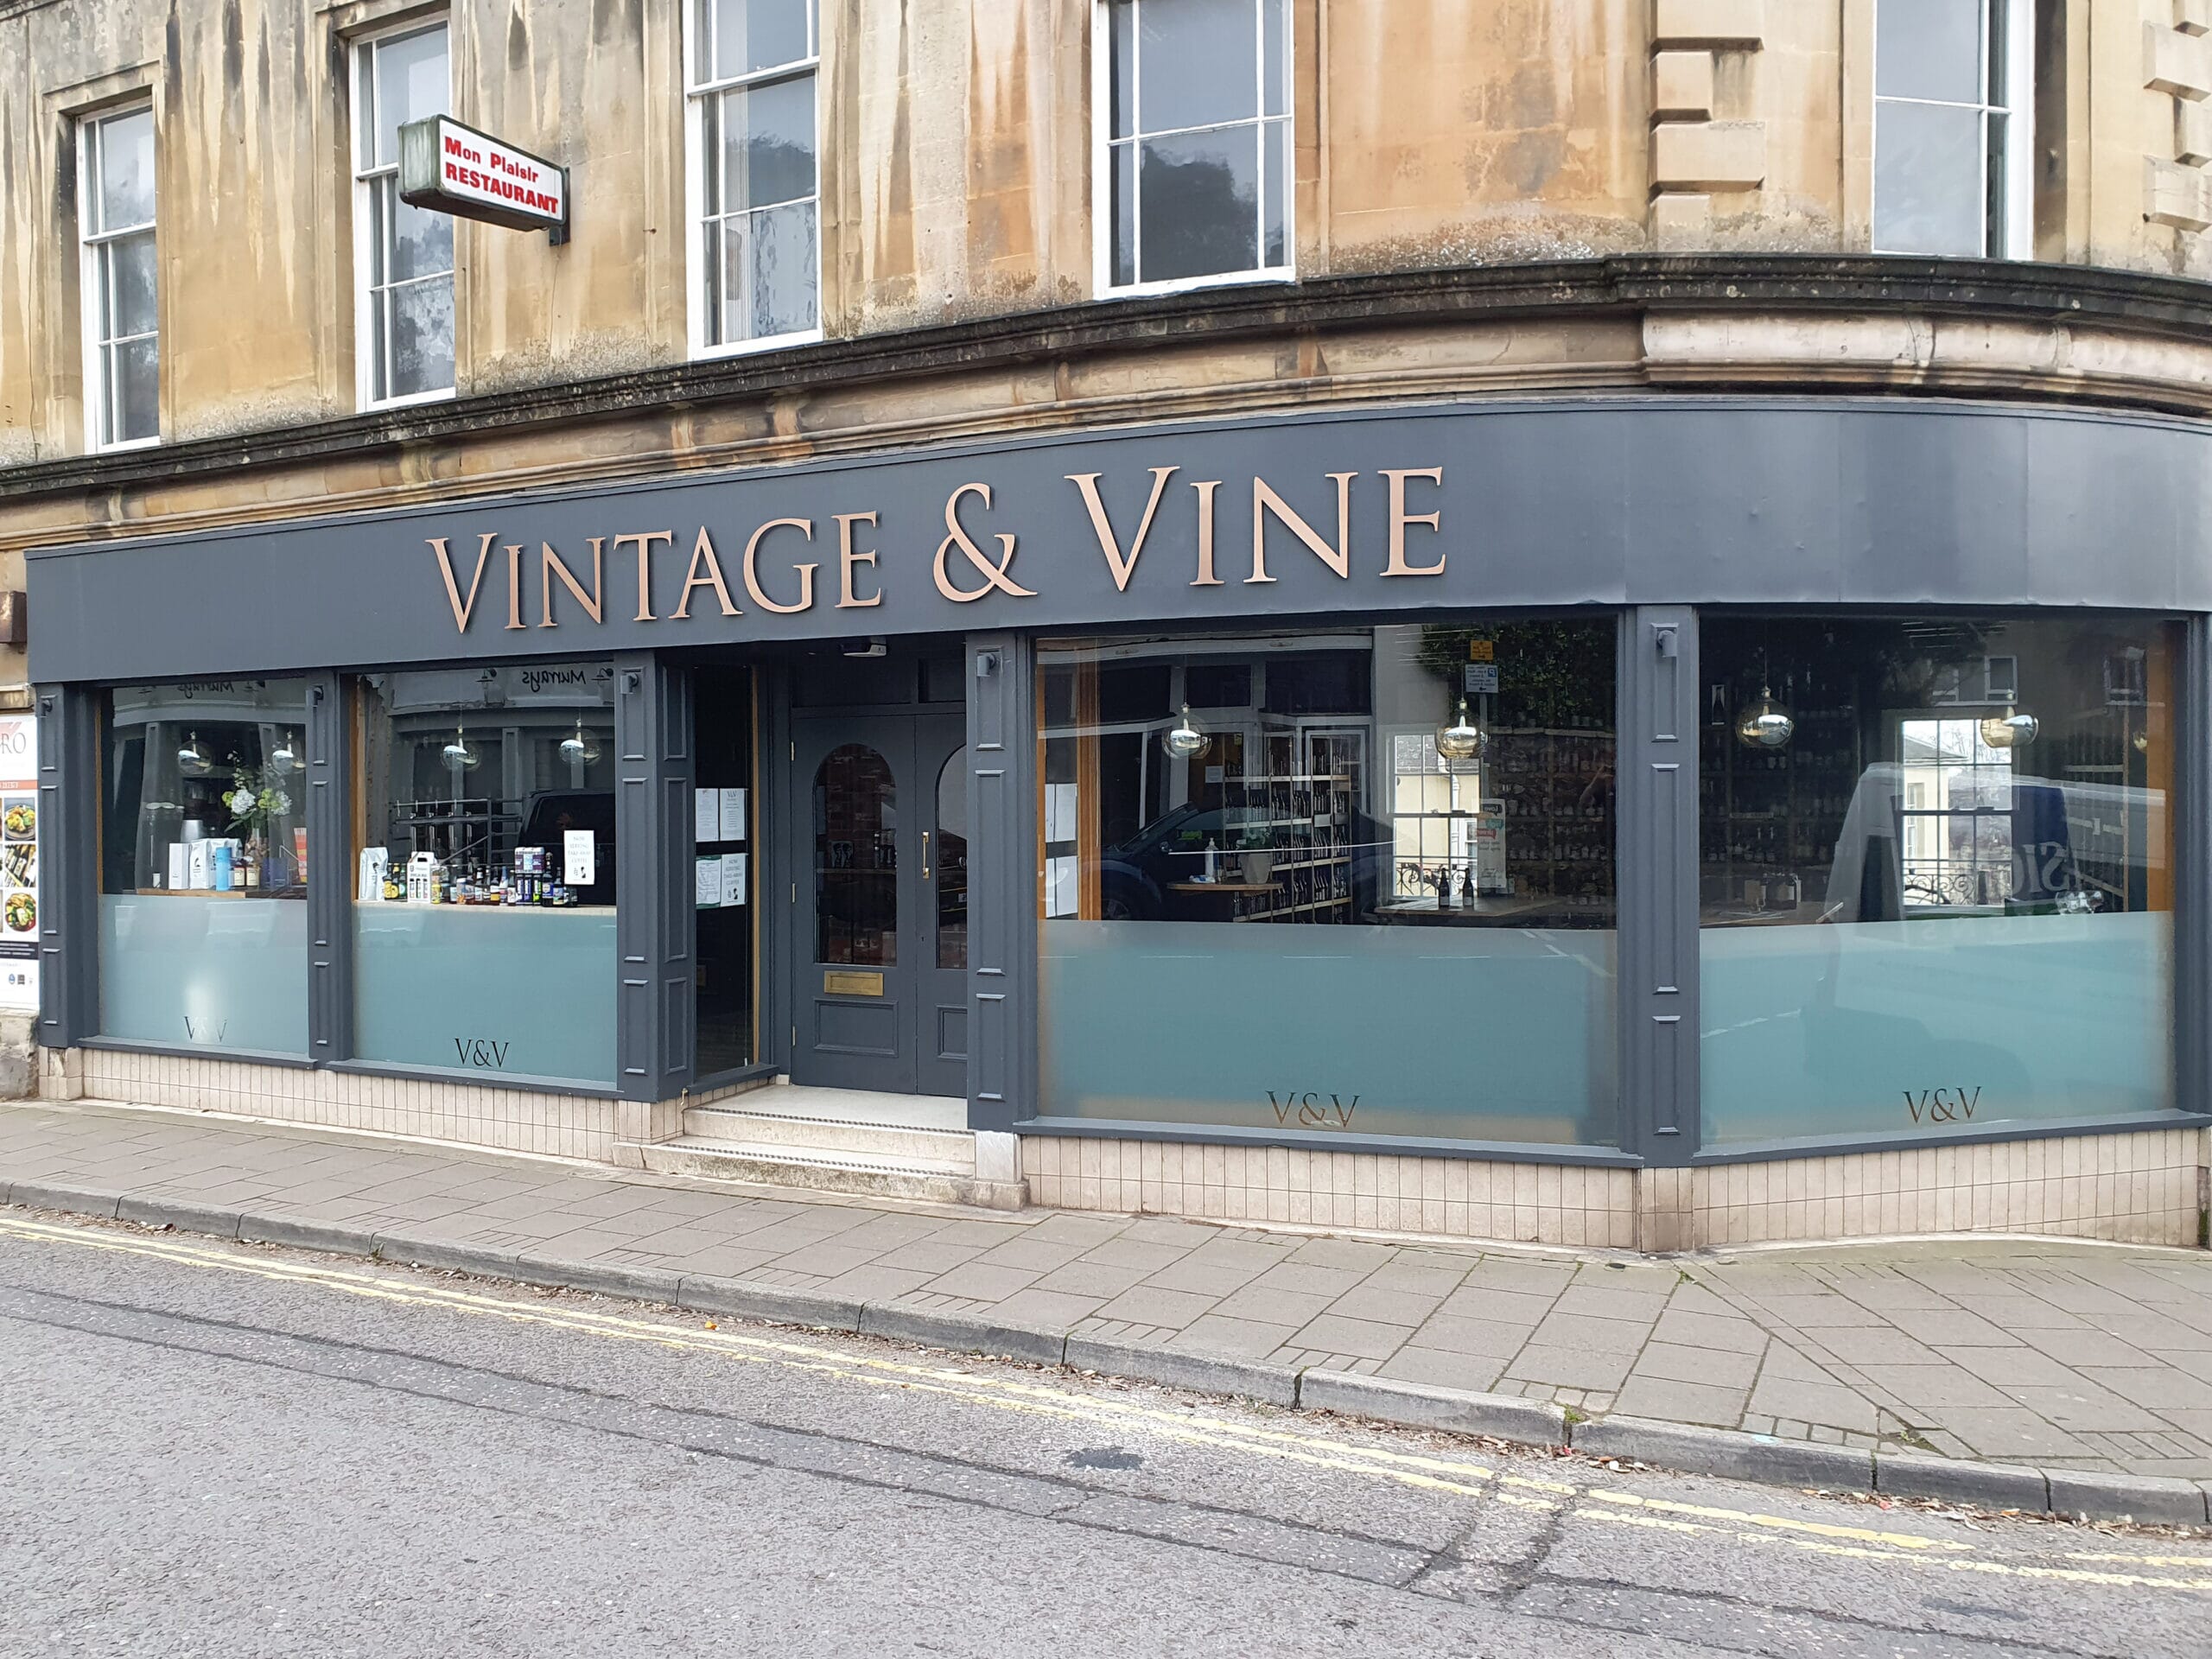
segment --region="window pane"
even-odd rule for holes
[[[869,966],[895,966],[898,928],[898,877],[895,845],[897,785],[886,760],[874,748],[854,745],[839,747],[824,759],[813,782],[817,963]]]
[[[97,124],[99,200],[95,206],[98,231],[105,232],[153,222],[156,218],[153,118],[149,109],[102,121]]]
[[[1981,20],[1985,0],[1880,0],[1878,15],[1877,96],[1930,99],[1974,104],[1981,102]]]
[[[1136,282],[1136,197],[1135,181],[1136,146],[1133,142],[1113,146],[1110,162],[1111,219],[1113,229],[1113,283],[1122,285]]]
[[[419,209],[398,200],[396,181],[385,181],[392,213],[390,272],[387,281],[404,282],[453,270],[453,219],[448,214]]]
[[[585,661],[487,669],[413,671],[363,677],[353,683],[365,838],[343,871],[354,890],[355,1045],[361,1058],[405,1065],[610,1084],[615,1079],[613,996],[617,906],[613,675],[607,664]]]
[[[1134,136],[1135,116],[1135,5],[1133,0],[1118,0],[1109,8],[1110,53],[1110,137],[1118,138]]]
[[[391,383],[386,396],[403,397],[448,389],[454,384],[453,283],[449,276],[405,285],[391,289]]]
[[[1264,115],[1288,115],[1289,26],[1287,0],[1262,0],[1262,22],[1265,60],[1261,78]]]
[[[717,79],[736,76],[810,57],[808,37],[810,0],[719,0],[714,75]]]
[[[1131,651],[1059,645],[1039,652],[1045,747],[1041,815],[1046,882],[1040,941],[1043,1110],[1052,1114],[1280,1130],[1616,1145],[1613,622],[1470,621],[1338,630],[1318,638],[1194,637]],[[1175,676],[1176,709],[1143,716],[1109,682],[1150,668]],[[1462,759],[1439,754],[1439,729],[1456,721],[1463,697],[1480,738]],[[1188,718],[1196,739],[1174,749],[1166,741]],[[1183,715],[1201,686],[1211,707]]]
[[[816,326],[816,287],[818,272],[815,203],[806,200],[726,220],[722,230],[728,340],[766,338],[810,329]]]
[[[1269,268],[1280,268],[1287,263],[1287,228],[1294,162],[1290,124],[1284,120],[1262,126],[1267,165],[1263,226],[1263,264]]]
[[[102,254],[110,273],[110,308],[105,319],[105,339],[154,333],[156,324],[155,238],[145,233],[106,245]]]
[[[102,732],[100,1031],[111,1037],[234,1051],[303,1054],[307,1052],[306,795],[302,769],[307,685],[301,680],[239,679],[181,686],[118,686],[108,696]]]
[[[447,55],[447,30],[442,26],[403,39],[376,42],[376,164],[397,164],[398,127],[416,119],[448,111],[451,99]]]
[[[936,909],[936,964],[939,969],[964,969],[968,965],[967,937],[967,782],[969,752],[964,747],[948,759],[941,771],[937,789],[937,842],[933,872]]]
[[[816,190],[815,78],[811,73],[723,96],[721,105],[724,152],[721,212],[765,207],[813,196]]]
[[[1139,15],[1140,43],[1139,111],[1143,131],[1153,132],[1255,117],[1258,44],[1255,0],[1143,0]]]
[[[111,442],[129,442],[158,436],[158,368],[156,340],[151,337],[130,341],[111,348],[113,353],[113,407],[110,413]]]
[[[1257,264],[1257,129],[1249,126],[1141,141],[1142,281],[1152,282],[1255,269]]]
[[[1877,108],[1874,243],[1880,251],[1972,257],[1982,254],[1986,187],[1980,148],[1980,114],[1974,110],[1924,105],[1882,103]]]
[[[1914,620],[1709,619],[1700,628],[1705,705],[1700,808],[1703,1113],[1709,1144],[1873,1133],[1930,1136],[1993,1123],[2152,1112],[2173,1104],[2171,928],[2176,626],[2128,619],[2027,621],[1923,617]],[[1771,743],[1745,743],[1738,728],[1755,713],[1768,713]],[[1764,693],[1788,718],[1754,708]]]

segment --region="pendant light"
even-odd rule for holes
[[[2016,711],[2009,706],[2003,715],[1991,715],[1980,720],[1979,729],[1982,741],[1993,749],[2009,749],[2033,743],[2039,731],[2039,722],[2033,715]]]
[[[297,753],[290,730],[280,731],[277,746],[270,754],[270,766],[281,772],[291,772],[298,767]]]
[[[1186,702],[1181,707],[1178,723],[1164,734],[1161,740],[1166,753],[1173,759],[1188,761],[1203,756],[1211,746],[1211,737],[1194,722]]]
[[[1449,724],[1439,728],[1435,739],[1438,753],[1446,761],[1464,761],[1475,759],[1481,753],[1485,743],[1484,734],[1470,719],[1466,701],[1464,696],[1459,700],[1456,716]]]
[[[563,739],[559,745],[559,751],[562,760],[571,766],[592,764],[600,758],[601,752],[597,745],[586,737],[579,715],[575,734]]]
[[[1738,711],[1733,728],[1738,741],[1750,749],[1772,752],[1788,746],[1795,734],[1795,719],[1788,709],[1773,697],[1763,656],[1762,685],[1758,697]]]
[[[457,725],[455,739],[442,750],[443,760],[448,769],[456,772],[476,769],[480,763],[481,754],[467,744],[464,731]]]
[[[212,769],[212,764],[202,747],[201,748],[195,731],[188,734],[188,743],[177,751],[177,760],[180,772],[188,776],[206,776]]]

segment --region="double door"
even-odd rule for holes
[[[800,967],[791,1003],[798,1017],[791,1071],[795,1083],[882,1091],[965,1096],[968,1037],[966,774],[963,716],[957,714],[870,713],[798,716],[794,721],[791,845],[801,851],[795,900],[795,956]]]

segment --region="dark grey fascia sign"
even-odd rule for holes
[[[567,169],[441,114],[407,124],[400,128],[399,178],[401,199],[411,206],[520,230],[544,230],[554,245],[564,243],[568,233]]]

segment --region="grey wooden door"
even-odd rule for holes
[[[957,865],[950,872],[941,860],[939,781],[963,741],[959,715],[870,713],[800,717],[794,721],[792,844],[800,876],[795,895],[797,1039],[791,1067],[795,1083],[891,1092],[965,1095],[966,1030],[964,804]]]

